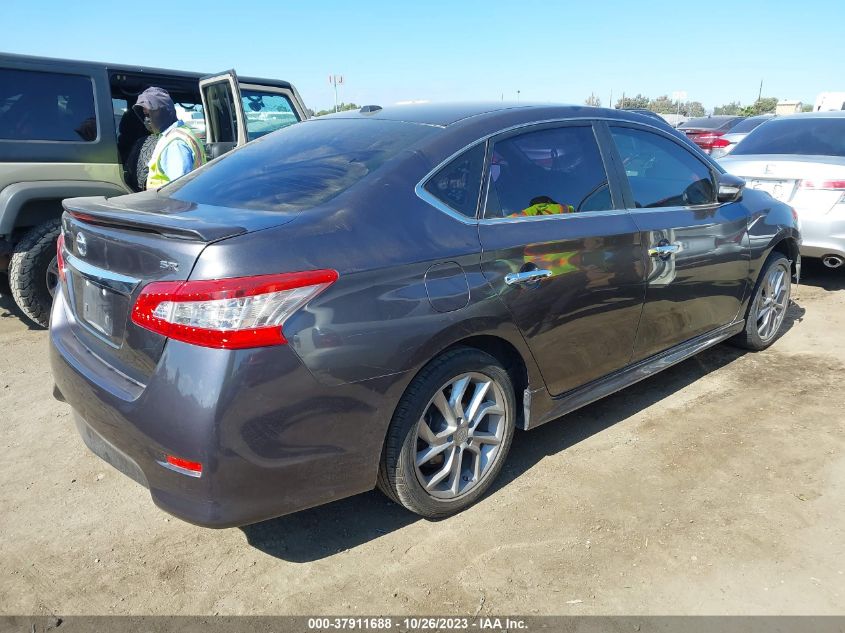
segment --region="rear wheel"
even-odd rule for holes
[[[515,409],[513,388],[509,375],[496,359],[482,351],[470,348],[459,348],[441,355],[424,368],[407,389],[397,408],[389,429],[379,473],[379,488],[391,498],[413,512],[429,518],[439,518],[459,512],[476,502],[490,486],[502,468],[514,434]]]
[[[12,294],[16,303],[26,316],[39,325],[46,327],[49,322],[49,317],[53,296],[59,280],[56,252],[56,243],[60,230],[60,220],[56,219],[41,224],[29,230],[15,246],[9,268],[9,278]]]
[[[791,291],[791,266],[789,260],[780,253],[772,253],[764,266],[757,283],[748,311],[745,330],[730,340],[738,346],[755,351],[766,349],[775,341],[781,330],[789,304]]]

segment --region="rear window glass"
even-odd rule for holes
[[[718,130],[730,126],[730,124],[737,119],[731,118],[727,119],[719,117],[703,117],[689,120],[680,125],[678,129],[691,129]]]
[[[0,69],[0,139],[18,140],[65,141],[78,141],[92,142],[97,139],[98,133],[94,102],[93,84],[89,77],[55,73]]]
[[[290,126],[261,138],[234,151],[211,164],[178,180],[164,189],[171,197],[186,201],[230,207],[285,211],[319,205],[342,193],[402,151],[437,129],[432,127],[396,121],[349,119],[323,119]]]
[[[451,161],[434,175],[425,185],[425,189],[445,204],[465,216],[475,218],[481,183],[482,172],[485,154],[485,143],[480,143]]]
[[[730,133],[747,133],[754,129],[764,122],[769,121],[772,117],[750,117],[743,120],[730,129]]]
[[[774,120],[752,131],[733,151],[733,155],[774,154],[815,155],[845,157],[845,118],[830,118],[800,117],[798,118],[785,118]]]

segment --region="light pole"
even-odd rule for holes
[[[335,113],[339,112],[338,111],[338,91],[337,87],[339,84],[343,84],[343,75],[338,75],[330,74],[328,78],[329,80],[329,84],[334,87],[335,107]]]

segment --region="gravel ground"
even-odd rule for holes
[[[528,614],[844,614],[845,594],[845,390],[840,382],[845,361],[845,275],[809,263],[789,314],[787,333],[768,351],[752,355],[722,344],[661,374],[534,431],[517,435],[507,466],[494,491],[468,511],[438,523],[417,519],[374,492],[246,528],[214,531],[188,525],[156,509],[145,490],[89,453],[75,433],[67,406],[52,400],[46,333],[25,324],[0,285],[0,557],[0,614]]]

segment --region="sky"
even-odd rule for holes
[[[163,2],[130,3],[111,0],[0,0],[4,25],[0,51],[55,57],[132,64],[211,73],[232,68],[243,75],[284,79],[294,83],[307,106],[317,111],[334,105],[334,93],[327,76],[340,73],[345,80],[339,91],[339,101],[384,105],[410,100],[451,101],[491,100],[581,103],[594,92],[605,106],[622,96],[640,93],[652,97],[685,90],[688,100],[702,102],[707,109],[733,101],[749,104],[756,100],[762,79],[763,95],[813,103],[819,91],[845,91],[845,37],[840,36],[845,17],[845,0],[699,2],[695,3],[607,0],[602,2],[433,0],[411,2],[379,0],[289,2],[282,0]]]

